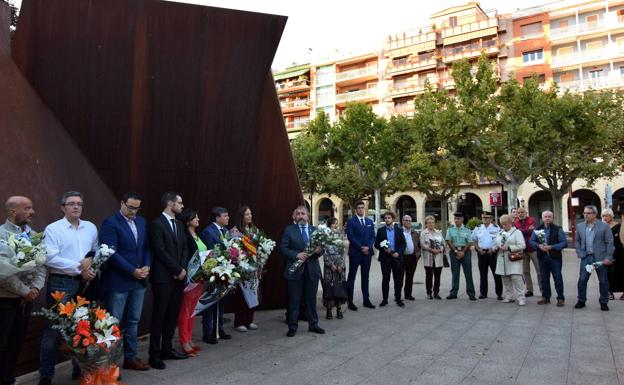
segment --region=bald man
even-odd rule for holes
[[[0,281],[0,384],[15,384],[15,368],[20,349],[22,345],[32,309],[33,302],[38,296],[45,283],[46,271],[45,266],[39,266],[32,272],[19,274]],[[6,222],[0,226],[0,240],[7,240],[11,234],[22,234],[29,236],[34,233],[30,227],[31,218],[35,214],[31,199],[21,196],[11,196],[5,203]]]

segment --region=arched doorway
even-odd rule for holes
[[[554,207],[552,199],[550,193],[542,190],[535,192],[530,196],[528,203],[528,207],[529,215],[534,218],[537,222],[541,222],[541,216],[542,212],[548,210],[553,211]]]
[[[330,199],[326,198],[322,198],[319,203],[319,209],[317,219],[319,224],[323,223],[329,218],[335,216],[333,203]]]
[[[598,211],[598,217],[600,217],[601,209],[601,202],[600,198],[594,191],[587,189],[579,189],[572,192],[572,197],[579,199],[579,205],[574,208],[574,221],[575,225],[580,223],[584,221],[583,214],[583,208],[588,205],[593,205],[597,207]]]
[[[416,218],[417,213],[416,204],[415,200],[411,197],[407,195],[402,195],[397,201],[395,210],[397,215],[397,222],[400,222],[401,218],[405,215],[409,215],[412,217],[412,221],[415,221],[417,217]]]
[[[438,223],[441,219],[441,201],[439,200],[427,200],[425,203],[425,216],[433,215]]]
[[[465,224],[471,218],[475,217],[480,218],[483,211],[483,205],[481,199],[476,194],[472,193],[463,193],[459,195],[458,207],[458,211],[462,212],[466,215]]]
[[[618,217],[618,210],[620,209],[620,205],[624,205],[624,188],[621,188],[617,190],[612,194],[612,209],[614,212],[616,217]]]

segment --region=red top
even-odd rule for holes
[[[526,251],[531,252],[536,250],[530,247],[529,242],[534,229],[536,228],[536,222],[532,217],[528,216],[523,220],[519,219],[521,218],[516,218],[514,222],[514,227],[522,232],[525,239],[526,247]]]

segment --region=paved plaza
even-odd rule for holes
[[[624,301],[610,301],[611,312],[603,312],[599,309],[597,280],[592,278],[588,287],[588,307],[580,310],[574,310],[579,265],[573,250],[564,253],[565,307],[558,309],[555,305],[537,306],[538,297],[529,298],[525,307],[502,303],[493,298],[493,280],[490,278],[490,298],[471,303],[466,296],[462,277],[459,300],[426,300],[423,267],[419,264],[416,276],[415,293],[416,301],[406,301],[405,308],[400,308],[391,301],[389,306],[372,310],[363,308],[356,312],[347,311],[343,320],[324,320],[325,310],[319,306],[320,326],[327,330],[325,336],[307,332],[307,324],[300,322],[298,335],[287,339],[283,310],[256,312],[256,321],[261,329],[243,334],[233,331],[230,322],[225,328],[234,338],[214,346],[201,343],[201,356],[181,361],[166,361],[167,369],[142,372],[124,371],[123,382],[128,385],[287,384],[469,384],[492,385],[511,384],[624,385]],[[381,302],[381,275],[378,262],[374,262],[371,271],[371,291],[373,304]],[[53,384],[70,384],[70,365],[63,363],[57,369]],[[441,295],[446,298],[451,282],[450,269],[443,269]],[[33,385],[37,383],[37,375],[32,373],[19,378],[19,385]],[[478,271],[475,257],[473,261],[473,275],[478,290]],[[141,357],[146,358],[147,343],[143,340]],[[200,341],[199,320],[196,329],[195,340]],[[355,303],[361,305],[361,292]]]

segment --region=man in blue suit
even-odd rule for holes
[[[223,330],[224,313],[225,303],[227,298],[227,294],[215,304],[203,311],[202,324],[203,337],[202,339],[205,343],[212,344],[217,344],[219,339],[231,339],[232,337]],[[222,207],[214,207],[211,212],[214,221],[201,232],[200,237],[206,246],[208,250],[212,250],[217,244],[223,244],[223,241],[229,234],[227,227],[229,223],[229,215],[228,210]],[[217,334],[217,329],[214,325],[218,323],[218,337]]]
[[[99,236],[101,244],[105,244],[117,250],[106,263],[106,267],[102,273],[102,280],[105,292],[106,305],[109,312],[119,320],[124,330],[124,368],[135,370],[149,370],[149,365],[137,357],[137,327],[141,316],[144,297],[151,264],[151,259],[147,228],[145,219],[137,215],[141,205],[141,198],[138,194],[130,192],[123,195],[120,211],[107,218],[102,224]]]
[[[375,309],[369,298],[369,274],[371,263],[371,259],[374,252],[373,247],[375,240],[375,230],[373,221],[365,216],[365,209],[364,202],[358,201],[355,206],[356,214],[348,221],[346,231],[349,243],[349,247],[348,254],[349,258],[348,287],[349,291],[348,308],[354,312],[358,309],[353,302],[354,286],[358,268],[361,267],[361,287],[363,298],[363,306],[368,308]]]
[[[286,259],[284,277],[287,281],[289,297],[288,302],[288,337],[294,337],[298,328],[299,311],[303,295],[305,299],[305,308],[310,332],[321,334],[326,332],[318,326],[318,317],[316,309],[316,299],[319,281],[321,277],[321,271],[319,261],[321,250],[319,246],[310,254],[305,252],[315,228],[308,224],[308,209],[304,206],[299,206],[294,210],[293,217],[295,223],[288,225],[283,232],[280,249],[282,254]],[[303,263],[297,269],[295,265],[299,261]]]

